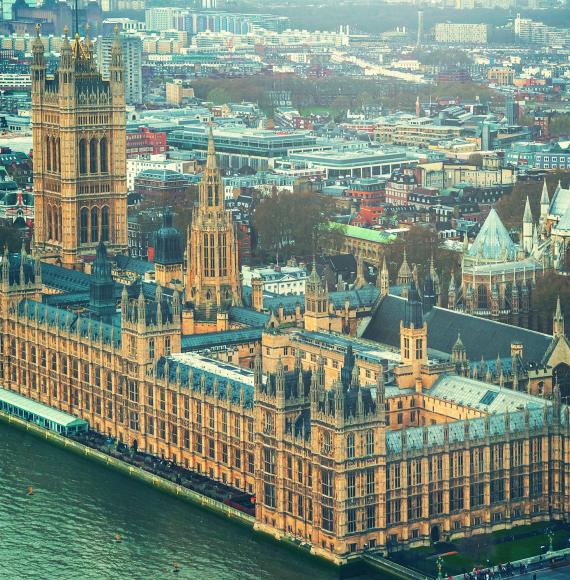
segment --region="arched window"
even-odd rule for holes
[[[87,174],[87,143],[85,139],[81,139],[79,143],[79,170],[80,174]]]
[[[374,432],[369,430],[366,434],[366,455],[373,455],[374,453]]]
[[[488,308],[488,298],[487,289],[485,285],[479,285],[477,289],[477,307],[480,308]]]
[[[103,137],[100,142],[100,169],[101,173],[108,173],[108,151],[107,138]]]
[[[52,221],[52,210],[51,206],[47,206],[47,240],[51,240],[53,236]]]
[[[109,242],[109,206],[104,206],[101,211],[101,241],[105,242]]]
[[[505,292],[504,296],[507,307],[510,307],[512,304],[512,300],[513,286],[511,282],[507,282],[505,286]]]
[[[98,208],[91,208],[91,242],[97,242],[99,239],[99,219],[98,221],[99,215]]]
[[[60,140],[59,136],[56,140],[57,166],[57,172],[61,173],[61,151],[60,144]]]
[[[98,155],[98,144],[96,139],[92,138],[90,142],[90,174],[94,174],[98,172],[98,161],[97,163]]]
[[[57,172],[58,163],[57,156],[57,141],[55,137],[53,137],[51,141],[52,164],[52,168],[53,172]]]
[[[54,207],[52,210],[53,230],[53,239],[57,241],[58,239],[58,212],[57,208]]]
[[[46,169],[47,171],[51,171],[51,150],[50,152],[51,146],[50,148],[51,143],[50,139],[47,135],[45,138],[46,155],[45,153],[46,165]]]
[[[82,208],[80,216],[80,243],[88,243],[88,212],[87,208]]]
[[[347,458],[351,459],[355,457],[355,437],[352,433],[347,436]]]

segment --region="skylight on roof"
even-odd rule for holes
[[[485,393],[485,395],[481,398],[480,403],[484,405],[489,405],[495,400],[498,395],[498,393],[490,390]]]

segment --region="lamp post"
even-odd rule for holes
[[[554,534],[553,530],[549,528],[547,531],[547,535],[549,542],[549,546],[548,551],[551,552],[553,551],[553,544]]]
[[[438,556],[437,560],[436,561],[436,565],[438,572],[437,578],[438,580],[442,580],[443,577],[442,574],[443,560],[441,556]]]

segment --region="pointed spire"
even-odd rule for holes
[[[206,168],[212,170],[217,170],[217,161],[214,142],[214,138],[212,124],[208,125],[208,138],[207,157]]]
[[[523,223],[533,223],[533,219],[528,195],[527,194],[526,200],[524,213],[523,218]]]
[[[357,364],[354,364],[352,371],[351,379],[350,388],[358,388],[360,384],[359,381],[359,368]]]
[[[407,257],[407,253],[406,248],[404,248],[403,259],[402,263],[398,272],[398,276],[397,285],[407,285],[412,277],[412,272],[408,263]]]
[[[449,286],[449,292],[455,292],[456,289],[455,284],[455,269],[453,268],[451,272],[451,274]]]
[[[378,272],[377,279],[377,286],[380,290],[383,296],[387,296],[390,290],[389,277],[389,273],[386,261],[386,257],[384,256],[381,270]]]
[[[358,253],[357,262],[357,268],[355,284],[355,288],[360,288],[366,285],[366,280],[364,270],[365,270],[364,261],[361,255]]]
[[[540,202],[541,208],[542,211],[543,206],[547,206],[546,207],[547,210],[550,203],[547,184],[546,179],[546,177],[543,182],[543,185]]]
[[[557,301],[556,310],[553,319],[553,337],[559,337],[563,336],[565,331],[564,324],[564,318],[561,307],[560,296],[558,296]]]

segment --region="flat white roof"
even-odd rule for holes
[[[30,399],[9,390],[0,387],[0,401],[13,405],[23,410],[38,416],[62,426],[67,427],[78,424],[83,424],[88,423],[84,420]]]
[[[196,353],[189,352],[187,353],[180,353],[172,354],[171,358],[195,369],[204,371],[233,381],[242,383],[254,387],[254,375],[253,371],[226,362],[218,361]]]

